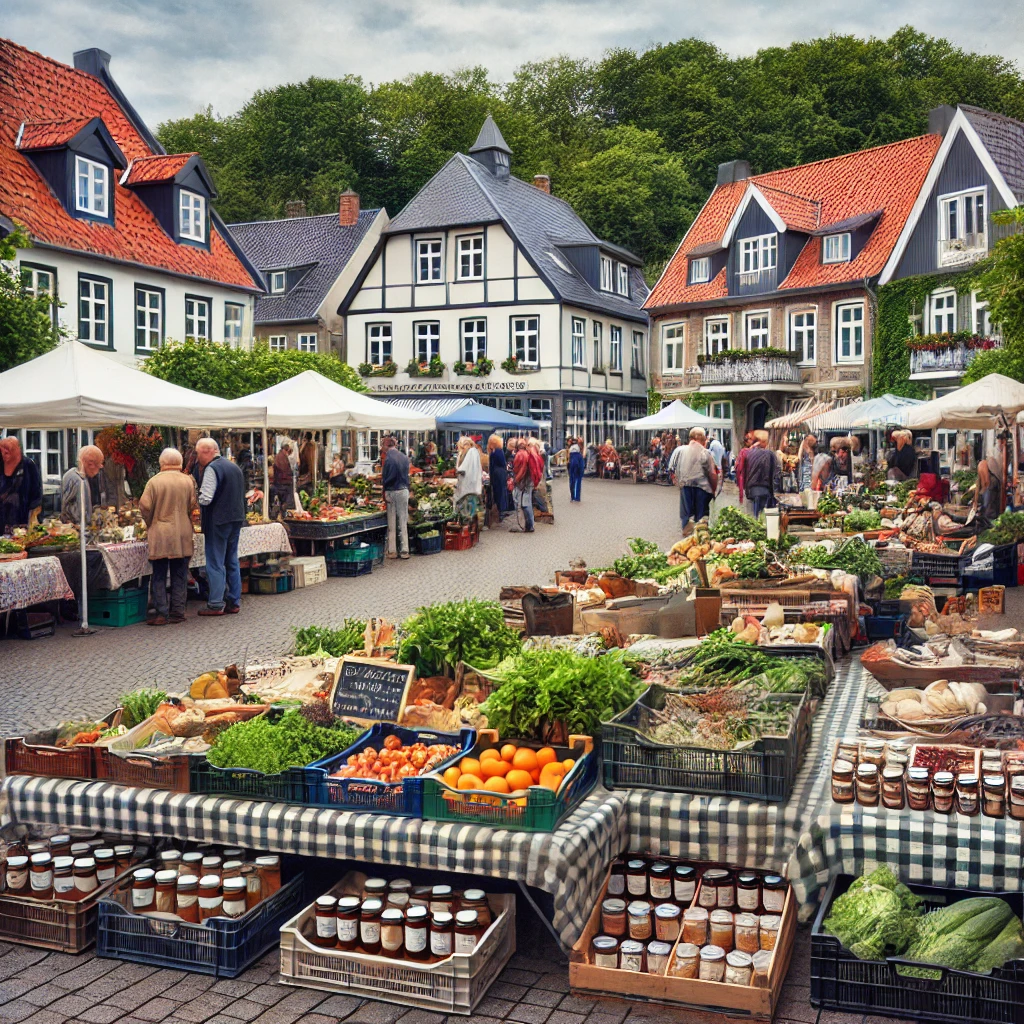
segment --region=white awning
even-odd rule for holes
[[[808,398],[800,406],[788,413],[765,422],[765,429],[793,429],[805,423],[809,418],[831,410],[834,404],[830,401],[824,401]]]
[[[807,421],[807,429],[819,431],[843,431],[861,428],[882,427],[896,422],[897,413],[902,409],[923,404],[920,400],[886,394],[869,400],[859,400],[832,410],[817,414]]]
[[[1005,419],[1011,423],[1024,409],[1024,384],[1001,374],[993,373],[971,384],[967,385],[937,399],[897,411],[895,422],[909,428],[924,429],[935,428],[984,430],[998,428]]]

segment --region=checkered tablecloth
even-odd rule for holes
[[[52,556],[41,556],[0,562],[0,613],[45,602],[74,596],[59,559]]]
[[[108,589],[117,589],[129,581],[152,573],[148,555],[148,546],[145,541],[125,542],[99,545],[110,581]],[[238,554],[240,558],[267,553],[291,553],[291,547],[287,532],[282,523],[272,522],[241,528]],[[190,564],[191,568],[205,566],[205,538],[201,533],[194,536],[194,553]]]

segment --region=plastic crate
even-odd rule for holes
[[[364,779],[329,777],[331,772],[344,766],[348,757],[369,746],[380,749],[385,738],[394,734],[404,743],[448,744],[459,748],[457,753],[436,767],[438,772],[467,755],[476,741],[476,730],[466,728],[457,733],[441,733],[430,730],[415,730],[379,722],[349,748],[341,753],[317,762],[305,769],[294,769],[295,776],[303,776],[306,784],[307,803],[328,808],[423,818],[424,777],[414,777],[393,783]]]
[[[314,945],[306,937],[313,929],[314,908],[310,905],[280,929],[280,979],[283,984],[343,993],[449,1014],[471,1014],[515,951],[515,896],[510,894],[489,896],[494,920],[472,954],[456,954],[436,963],[419,963],[407,960],[398,961],[359,952],[327,949]],[[342,888],[336,887],[332,894],[342,896]]]
[[[725,751],[660,744],[645,737],[641,730],[650,717],[649,709],[662,710],[667,694],[674,691],[659,684],[653,684],[629,708],[601,727],[605,788],[637,788],[733,797],[770,802],[783,802],[790,796],[801,760],[809,739],[812,706],[803,695],[776,695],[774,699],[798,704],[797,712],[787,737],[762,737],[750,749]]]
[[[1007,544],[994,547],[992,553],[992,570],[972,572],[970,564],[966,566],[960,583],[964,590],[976,589],[981,586],[985,586],[997,584],[1006,587],[1016,587],[1018,583],[1017,544]]]
[[[899,635],[904,621],[904,616],[871,615],[864,617],[865,631],[868,639],[874,641],[879,640],[894,639]]]
[[[351,562],[329,560],[327,563],[327,572],[329,577],[356,577],[372,573],[373,561]]]
[[[913,549],[890,546],[876,547],[875,552],[882,564],[882,574],[884,578],[902,575],[906,575],[911,569],[913,557]]]
[[[444,535],[444,550],[455,551],[470,550],[479,540],[479,531],[472,525],[459,526],[449,525],[446,529]]]
[[[249,575],[249,593],[253,595],[272,595],[290,592],[294,590],[295,583],[293,571],[287,569],[269,570],[260,570],[252,569]]]
[[[97,932],[97,956],[209,974],[219,977],[236,977],[278,941],[280,926],[298,911],[304,901],[304,879],[299,875],[238,919],[211,918],[202,924],[194,924],[172,919],[162,919],[131,913],[126,906],[131,881],[118,885],[100,902]]]
[[[333,548],[328,554],[330,559],[341,563],[353,563],[370,562],[383,555],[384,545],[372,543]]]
[[[570,737],[569,746],[557,745],[553,747],[560,761],[572,757],[577,762],[566,776],[557,794],[543,786],[533,786],[528,789],[525,805],[521,805],[512,797],[485,791],[452,790],[439,776],[432,775],[424,778],[423,817],[427,820],[481,825],[525,832],[551,832],[580,803],[596,784],[598,775],[598,760],[591,737]],[[518,740],[499,740],[496,730],[481,730],[477,742],[467,756],[479,758],[480,753],[487,749],[499,749],[504,741],[537,750],[547,745],[541,742]]]
[[[95,748],[91,745],[82,745],[71,747],[57,747],[55,743],[58,733],[58,728],[54,727],[21,736],[4,739],[4,766],[6,774],[31,775],[89,780],[95,778],[94,759]],[[119,716],[116,710],[97,720],[111,726]]]
[[[204,760],[203,755],[182,753],[163,756],[153,756],[137,749],[156,732],[152,716],[103,746],[94,748],[94,777],[121,785],[168,790],[181,793],[190,793],[190,762]]]
[[[444,550],[445,536],[441,531],[438,531],[436,536],[426,537],[419,535],[413,535],[412,539],[412,547],[415,552],[420,555],[428,555],[438,553]]]
[[[949,555],[927,554],[914,551],[912,562],[912,571],[917,575],[923,575],[926,579],[948,579],[957,580],[962,574],[972,558],[972,552],[967,552],[962,555],[954,553]]]
[[[149,592],[147,587],[135,588],[122,587],[117,590],[101,590],[88,594],[88,621],[91,626],[124,627],[142,622],[146,619]]]
[[[1014,960],[986,975],[940,967],[934,970],[942,976],[933,980],[905,976],[900,970],[911,962],[895,957],[880,961],[857,960],[835,937],[824,933],[823,923],[835,899],[847,891],[855,876],[839,875],[831,881],[813,924],[811,939],[811,1005],[822,1009],[945,1024],[1019,1024],[1024,1018],[1024,960]],[[1024,892],[984,892],[961,888],[951,889],[908,882],[909,889],[924,898],[928,909],[935,909],[970,897],[995,895],[1007,901],[1018,919],[1024,910]]]

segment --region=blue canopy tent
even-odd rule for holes
[[[476,402],[472,402],[448,413],[437,417],[437,425],[439,429],[455,430],[471,433],[481,432],[487,430],[538,430],[538,424],[530,418],[487,406]]]

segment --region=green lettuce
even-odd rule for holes
[[[879,960],[889,955],[899,955],[907,950],[918,934],[918,923],[923,912],[923,901],[898,880],[889,868],[883,866],[853,882],[847,891],[835,900],[823,926],[826,932],[833,935],[856,957],[863,960]]]

